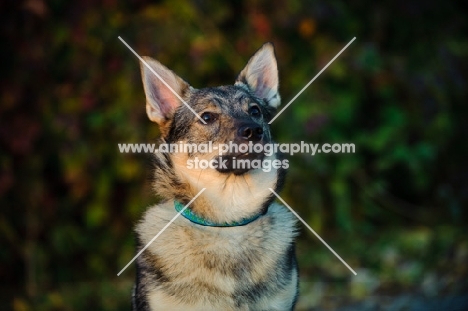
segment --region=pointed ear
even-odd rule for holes
[[[254,95],[264,100],[271,108],[277,108],[280,104],[281,99],[278,92],[279,82],[277,64],[274,53],[274,49],[272,43],[266,43],[253,55],[246,66],[241,72],[238,77],[235,84],[238,85],[246,85]]]
[[[182,103],[179,97],[183,98],[184,93],[191,88],[188,84],[173,72],[157,61],[149,57],[143,57],[144,61],[148,64],[150,68],[142,62],[140,62],[141,71],[144,89],[146,97],[146,108],[147,114],[150,120],[161,125],[171,118],[176,110]]]

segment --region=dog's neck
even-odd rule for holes
[[[192,211],[189,207],[184,205],[178,201],[175,200],[174,203],[175,210],[188,220],[195,224],[204,226],[213,227],[232,227],[243,226],[248,224],[256,220],[267,211],[265,208],[265,212],[261,212],[257,214],[247,218],[243,218],[239,221],[225,222],[214,222],[204,218],[198,215]]]
[[[273,168],[270,172],[265,172],[260,169],[255,169],[241,175],[221,173],[213,169],[200,170],[187,168],[186,159],[179,156],[158,155],[156,166],[156,172],[154,188],[158,194],[169,200],[178,201],[185,205],[204,188],[204,190],[189,207],[194,214],[210,222],[219,224],[240,222],[244,219],[250,219],[265,212],[274,197],[268,188],[279,190],[282,185],[283,172]],[[276,159],[276,155],[272,155],[270,160]]]
[[[277,170],[273,168],[270,172],[265,172],[260,169],[254,169],[240,175],[221,173],[214,169],[188,169],[186,165],[186,159],[182,157],[172,157],[174,168],[179,179],[189,186],[192,193],[191,199],[204,188],[203,193],[191,204],[191,210],[198,215],[217,223],[239,221],[244,218],[250,218],[262,212],[265,208],[264,203],[273,195],[268,188],[277,188],[278,174]],[[275,156],[271,156],[271,160],[275,159]]]

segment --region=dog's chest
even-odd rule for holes
[[[159,306],[165,305],[176,311],[175,306],[191,306],[191,310],[197,310],[194,306],[200,306],[200,310],[242,310],[247,303],[257,303],[266,297],[274,295],[289,285],[293,293],[295,287],[294,276],[292,244],[294,234],[294,221],[287,217],[283,217],[281,222],[273,216],[268,216],[245,226],[226,228],[200,227],[190,223],[185,219],[178,219],[143,253],[139,262],[145,271],[145,284],[150,284],[147,295],[150,305]],[[143,245],[156,234],[160,226],[154,224],[147,227],[140,226],[138,232]],[[143,224],[150,224],[149,218]]]
[[[170,230],[171,238],[170,247],[160,245],[159,249],[152,248],[153,255],[158,258],[156,263],[169,280],[180,282],[193,282],[210,283],[227,292],[235,291],[234,284],[245,282],[249,280],[260,280],[268,275],[269,269],[280,259],[277,257],[285,255],[277,252],[278,248],[284,249],[288,246],[278,246],[279,241],[275,241],[270,234],[269,222],[265,221],[267,223],[254,228],[250,227],[226,228],[217,228],[205,227],[200,230],[191,225]]]

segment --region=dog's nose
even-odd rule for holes
[[[246,126],[241,126],[238,131],[238,136],[243,139],[250,141],[256,142],[261,140],[263,136],[263,128],[257,125],[244,125]]]

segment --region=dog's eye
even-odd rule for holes
[[[261,112],[259,108],[260,107],[255,106],[251,106],[253,107],[250,107],[249,112],[251,116],[255,117],[259,117],[261,116]]]
[[[213,113],[209,112],[206,112],[202,113],[201,117],[206,123],[207,124],[214,122],[216,119],[216,115]]]

